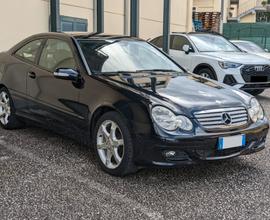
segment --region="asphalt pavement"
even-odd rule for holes
[[[259,153],[248,156],[244,156],[226,161],[189,166],[176,169],[149,169],[143,170],[134,175],[123,178],[113,177],[101,171],[93,154],[85,147],[67,138],[39,128],[28,127],[24,129],[8,131],[0,129],[0,219],[114,219],[257,219],[270,219],[270,154],[269,137],[267,141],[267,148]],[[265,109],[267,115],[270,116],[270,90],[257,97]]]

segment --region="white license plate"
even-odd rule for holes
[[[226,137],[220,137],[218,143],[218,150],[230,149],[231,148],[240,147],[245,146],[246,142],[246,137],[243,133],[243,135],[239,135]]]

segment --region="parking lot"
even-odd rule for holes
[[[37,128],[31,127],[21,130],[7,131],[1,129],[0,146],[0,213],[1,219],[137,219],[141,218],[148,219],[270,219],[270,213],[270,151],[269,146],[263,151],[257,154],[234,159],[228,161],[185,167],[178,169],[160,169],[143,170],[134,175],[123,178],[112,177],[100,170],[91,152],[73,141],[50,132]],[[270,91],[264,93],[258,98],[263,105],[268,116],[270,108]]]

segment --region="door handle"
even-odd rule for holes
[[[36,78],[36,74],[33,72],[28,72],[28,76],[31,78],[35,79]]]

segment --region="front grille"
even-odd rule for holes
[[[243,107],[237,107],[233,108],[230,108],[214,109],[196,112],[194,114],[195,117],[199,123],[202,127],[208,130],[222,129],[227,130],[246,125],[248,122],[248,115],[247,110]]]
[[[270,65],[246,65],[241,68],[241,74],[245,82],[261,83],[270,81]]]

